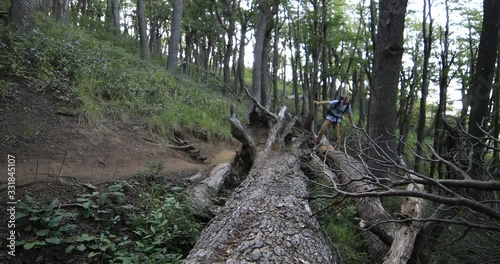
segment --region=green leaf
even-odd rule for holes
[[[111,192],[117,192],[122,190],[123,189],[123,185],[118,183],[118,184],[113,185],[108,188]]]
[[[89,258],[91,258],[98,255],[98,252],[90,252],[88,255]]]
[[[46,242],[44,241],[32,241],[34,242],[29,242],[24,244],[23,247],[25,250],[29,250],[39,245],[42,246],[46,245]]]
[[[81,203],[83,202],[87,202],[90,200],[88,198],[84,198],[80,197],[81,198],[77,198],[77,202]]]
[[[56,244],[58,245],[62,243],[62,239],[61,239],[57,237],[53,237],[49,238],[46,238],[45,240],[47,243]]]
[[[84,218],[88,218],[92,215],[91,214],[89,211],[85,210],[85,212],[84,210],[82,214]]]
[[[69,224],[64,226],[63,226],[60,228],[59,229],[60,232],[67,232],[72,230],[77,226],[73,224]]]
[[[16,220],[22,219],[23,218],[29,215],[29,212],[28,211],[24,212],[26,211],[16,211],[15,218],[16,216]]]
[[[75,241],[80,242],[86,242],[95,240],[96,238],[95,236],[91,236],[86,233],[83,234],[75,238]]]
[[[80,206],[85,209],[88,209],[89,208],[91,203],[88,201],[87,202],[75,204],[79,206]]]
[[[113,246],[110,244],[106,244],[108,245],[102,245],[99,249],[102,251],[106,251],[109,247]]]
[[[87,184],[83,184],[83,186],[93,190],[96,190],[97,188],[97,187],[89,183],[85,183]]]
[[[54,227],[58,226],[60,222],[63,218],[63,217],[64,216],[60,215],[58,216],[57,216],[51,219],[48,224],[49,227]]]
[[[35,242],[28,242],[30,243],[25,243],[23,246],[24,250],[29,250],[33,248],[36,244]]]
[[[94,244],[90,244],[92,245],[88,245],[86,246],[90,249],[93,249],[94,250],[99,248],[98,245]]]
[[[38,236],[47,236],[48,232],[49,234],[49,229],[40,229],[42,230],[38,230],[35,234]]]
[[[83,244],[80,244],[75,248],[80,251],[84,251],[86,248],[87,247]]]
[[[50,209],[53,209],[59,207],[60,203],[59,203],[58,199],[54,199],[49,206]]]
[[[69,245],[69,246],[65,248],[65,253],[69,253],[72,252],[75,247],[74,245]]]

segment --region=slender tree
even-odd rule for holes
[[[105,19],[107,30],[115,34],[119,34],[120,30],[120,18],[119,9],[118,5],[117,0],[107,0]]]
[[[248,41],[246,37],[247,30],[250,26],[250,20],[252,13],[245,10],[239,9],[240,19],[240,38],[238,52],[238,59],[236,73],[236,79],[237,87],[239,87],[238,92],[239,93],[243,92],[245,86],[244,82],[245,76],[245,47]]]
[[[57,20],[58,21],[64,24],[68,24],[69,22],[69,5],[70,1],[68,0],[54,0],[53,7],[53,13]]]
[[[447,104],[448,87],[450,80],[450,69],[453,63],[454,63],[455,53],[450,54],[450,14],[448,0],[445,0],[445,14],[446,20],[444,28],[440,28],[439,37],[441,49],[440,54],[440,62],[441,66],[439,74],[439,101],[435,119],[435,129],[433,147],[440,154],[446,156],[443,152],[443,142],[445,137],[443,124],[445,115],[446,114]],[[438,175],[443,179],[443,172],[441,168],[443,164],[440,162],[432,162],[431,167],[430,176],[433,177],[437,171]]]
[[[497,51],[497,65],[495,71],[496,71],[495,76],[493,88],[493,108],[492,110],[493,114],[493,118],[492,123],[493,129],[492,134],[493,138],[500,139],[500,52]],[[493,148],[494,146],[492,165],[490,168],[490,173],[494,174],[495,173],[500,173],[500,141],[496,140],[493,143]]]
[[[266,42],[270,41],[270,34],[266,34],[271,28],[269,28],[269,24],[272,20],[273,16],[277,11],[280,1],[278,0],[259,0],[258,5],[258,14],[255,32],[255,41],[253,61],[252,78],[252,96],[258,99],[260,103],[266,103],[262,101],[263,93],[263,89],[266,89],[262,85],[263,74],[268,71],[264,68],[268,67],[267,62],[262,60],[267,57],[265,57],[264,52],[265,52]]]
[[[172,14],[173,14],[171,26],[171,31],[168,48],[168,52],[167,69],[173,73],[177,72],[176,71],[179,52],[179,46],[181,34],[181,24],[183,8],[183,0],[174,0],[173,6],[173,10]]]
[[[427,99],[429,91],[429,62],[431,55],[432,46],[433,40],[433,20],[431,14],[431,1],[429,0],[424,1],[422,28],[422,32],[424,49],[423,53],[424,57],[422,72],[421,97],[420,101],[419,116],[417,130],[417,142],[414,169],[417,173],[421,171],[421,161],[420,157],[423,151],[424,141],[425,140],[427,115]],[[429,24],[427,24],[427,18],[429,18]]]
[[[143,0],[137,0],[137,15],[139,30],[140,45],[141,53],[141,58],[144,60],[149,60],[150,58],[150,52],[148,44],[148,40],[146,28],[145,7],[145,1]]]

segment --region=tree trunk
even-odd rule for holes
[[[266,124],[270,121],[261,117],[266,115],[277,123],[270,130],[267,142],[258,142],[257,147],[260,151],[255,157],[252,168],[243,183],[238,187],[220,212],[203,231],[195,246],[186,259],[184,263],[334,263],[334,259],[330,250],[322,235],[317,220],[313,217],[307,201],[308,193],[307,188],[308,180],[300,168],[299,152],[294,151],[304,141],[292,139],[291,133],[297,119],[285,120],[283,109],[278,119],[270,113],[259,114],[254,110],[253,126],[247,131],[253,131],[255,136],[250,136],[239,128],[233,127],[233,134],[240,140],[246,137],[242,142],[245,146],[250,142],[254,142],[253,138],[259,139],[267,134]],[[254,97],[254,104],[261,107]],[[264,127],[257,125],[264,123]]]
[[[40,8],[40,0],[18,0],[16,1],[12,1],[9,14],[9,22],[16,27],[21,28],[25,28],[29,29],[34,27],[35,20],[34,16],[36,11]]]
[[[143,0],[138,0],[137,3],[137,11],[139,30],[140,43],[141,57],[144,60],[149,60],[150,58],[150,52],[149,48],[147,35],[146,30],[145,7],[145,1]]]
[[[498,24],[500,23],[500,2],[492,0],[484,0],[483,9],[484,7],[483,25],[481,33],[478,54],[478,58],[476,72],[471,90],[471,105],[469,127],[469,132],[472,136],[471,143],[473,145],[472,149],[471,174],[474,179],[482,179],[481,175],[485,173],[482,171],[483,163],[484,145],[482,144],[483,138],[487,129],[488,109],[490,99],[490,95],[493,77],[493,71],[498,48],[499,38]]]
[[[403,47],[403,41],[404,21],[408,0],[381,0],[379,4],[379,14],[378,31],[376,39],[376,48],[374,56],[373,81],[373,85],[370,94],[369,123],[368,128],[369,134],[372,138],[377,140],[387,153],[395,153],[395,146],[396,142],[395,138],[396,126],[398,90],[399,75],[404,48]],[[376,159],[377,153],[369,153]],[[373,167],[381,167],[377,164],[372,164]],[[380,168],[386,170],[387,168]]]
[[[262,87],[263,79],[263,75],[269,71],[265,69],[268,67],[268,62],[263,60],[268,58],[265,50],[269,43],[265,43],[271,40],[269,32],[272,28],[269,28],[269,24],[278,8],[280,1],[278,0],[273,1],[259,0],[258,7],[259,12],[256,24],[255,35],[254,58],[252,73],[252,96],[257,99],[259,103],[265,104],[266,102],[262,100],[264,87]]]
[[[415,158],[414,169],[417,173],[421,173],[421,161],[420,156],[422,155],[425,137],[426,121],[426,116],[427,110],[426,110],[429,85],[429,61],[431,56],[432,44],[433,40],[432,37],[433,25],[433,21],[430,17],[428,32],[427,29],[427,16],[430,15],[430,9],[431,10],[430,3],[432,1],[425,0],[424,3],[422,30],[424,50],[424,59],[422,73],[421,98],[420,103],[419,115],[417,131],[417,138],[416,153]],[[427,13],[427,6],[429,10]]]
[[[374,259],[380,261],[388,251],[393,239],[393,234],[394,226],[392,223],[380,224],[377,223],[390,220],[390,216],[385,210],[379,197],[363,197],[355,200],[358,213],[361,220],[360,226],[370,232],[364,232],[365,238],[368,242],[370,255]],[[363,164],[340,151],[336,151],[331,145],[321,145],[318,150],[320,157],[325,158],[335,171],[340,171],[336,174],[339,185],[346,186],[343,191],[351,193],[361,192],[375,187],[362,181],[364,175],[369,175]]]
[[[173,16],[171,26],[171,33],[169,41],[168,52],[167,68],[170,72],[175,73],[177,65],[179,50],[179,46],[181,34],[181,24],[183,8],[183,0],[174,0],[172,16]]]
[[[64,24],[68,24],[69,22],[69,0],[54,0],[53,9],[53,13],[57,20],[58,21]]]
[[[248,177],[235,192],[219,215],[213,219],[208,227],[204,229],[199,240],[185,261],[187,263],[321,263],[333,263],[333,257],[320,231],[318,222],[311,215],[311,210],[305,198],[308,194],[307,189],[307,179],[301,171],[298,157],[285,152],[276,152],[272,151],[268,153],[260,153]]]
[[[240,33],[240,40],[238,52],[237,72],[236,76],[237,82],[237,88],[238,86],[237,93],[240,96],[243,92],[245,84],[244,82],[245,76],[245,66],[244,62],[245,58],[245,47],[247,43],[246,38],[246,34],[248,26],[247,27],[249,18],[243,13],[241,15],[242,17],[242,21],[240,21],[240,28],[241,26]]]
[[[105,19],[106,27],[108,31],[116,35],[120,34],[120,21],[119,10],[117,0],[107,0],[106,12]],[[57,0],[55,1],[59,1],[61,0]]]

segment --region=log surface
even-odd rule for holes
[[[333,256],[322,235],[317,221],[313,216],[306,199],[308,195],[307,186],[307,179],[300,169],[299,158],[283,151],[277,152],[260,152],[252,169],[245,180],[232,195],[226,205],[216,217],[211,220],[208,227],[204,229],[194,248],[184,262],[187,263],[335,263]]]

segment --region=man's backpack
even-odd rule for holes
[[[344,98],[342,97],[340,97],[337,102],[328,109],[327,114],[331,116],[334,116],[340,118],[347,112],[349,108],[351,103],[349,101],[345,109],[340,117],[334,114],[334,109],[341,105]]]

